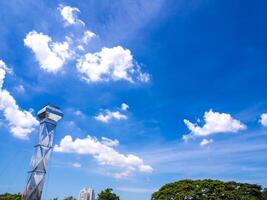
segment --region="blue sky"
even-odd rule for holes
[[[187,178],[197,179],[208,178],[255,183],[267,187],[267,143],[267,97],[266,88],[267,58],[267,32],[266,15],[267,3],[262,0],[256,2],[248,1],[213,1],[207,0],[193,1],[177,0],[132,1],[124,0],[112,1],[105,0],[71,1],[60,1],[13,0],[0,2],[1,11],[0,16],[0,137],[0,192],[21,192],[24,187],[30,160],[37,137],[38,128],[35,114],[44,104],[51,103],[60,106],[65,115],[58,125],[54,143],[56,145],[50,161],[43,197],[45,199],[70,195],[77,196],[80,189],[84,187],[92,187],[98,192],[110,186],[120,195],[122,200],[149,200],[152,192],[165,183]]]

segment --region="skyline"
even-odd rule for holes
[[[99,1],[50,1],[16,0],[0,3],[3,10],[0,14],[2,25],[0,29],[0,133],[2,140],[0,147],[0,192],[22,192],[25,185],[29,163],[37,137],[38,128],[37,111],[49,102],[58,106],[64,111],[64,118],[58,125],[43,195],[44,200],[54,197],[77,196],[81,188],[93,188],[97,192],[110,186],[124,200],[149,200],[151,193],[164,184],[173,181],[190,178],[195,179],[208,178],[255,183],[267,188],[267,168],[266,164],[267,152],[267,107],[266,80],[267,64],[266,56],[267,48],[267,26],[265,22],[267,4],[263,1],[254,2],[246,1],[229,1],[213,2],[209,0],[199,1],[167,1],[163,0],[149,1],[117,1],[110,5],[107,0]]]

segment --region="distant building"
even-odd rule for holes
[[[78,200],[95,200],[95,193],[93,189],[87,188],[85,188],[81,190],[79,194]]]

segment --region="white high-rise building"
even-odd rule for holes
[[[89,188],[85,188],[81,190],[79,194],[78,200],[95,200],[95,193],[93,189]]]

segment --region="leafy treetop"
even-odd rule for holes
[[[0,194],[0,200],[21,200],[21,194],[17,194],[3,193],[5,194]]]
[[[113,190],[110,188],[108,188],[102,191],[98,194],[97,200],[120,200],[120,199],[114,192],[113,194]]]
[[[206,199],[213,200],[222,200],[220,199],[227,200],[267,200],[266,195],[267,191],[262,191],[261,186],[254,184],[241,183],[233,182],[225,182],[217,180],[184,180],[168,184],[167,184],[160,188],[157,192],[153,193],[151,200],[208,200]]]

